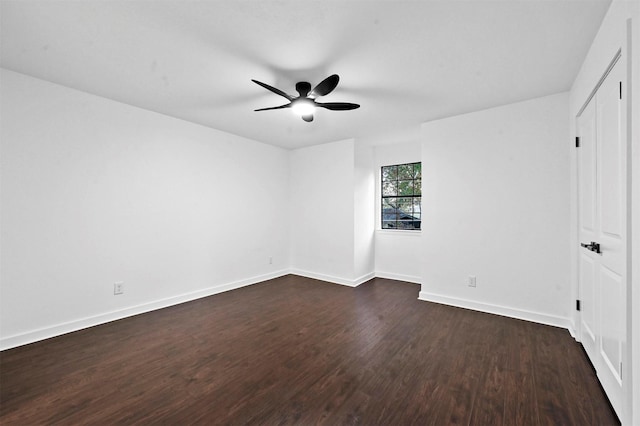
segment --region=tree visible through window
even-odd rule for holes
[[[421,226],[421,162],[386,166],[381,167],[381,192],[382,196],[381,217],[381,226],[384,229],[420,230]]]

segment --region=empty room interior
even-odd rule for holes
[[[640,425],[640,2],[627,0],[361,1],[0,0],[0,423],[8,425],[63,424],[118,424],[609,425]]]

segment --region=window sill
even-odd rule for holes
[[[387,235],[403,236],[419,237],[421,234],[421,230],[403,230],[397,229],[399,230],[376,229],[376,234]]]

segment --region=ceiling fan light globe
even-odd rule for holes
[[[293,102],[292,107],[292,111],[297,115],[301,117],[303,116],[312,115],[315,111],[315,107],[312,100],[306,99],[298,99]]]

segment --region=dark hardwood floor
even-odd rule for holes
[[[354,289],[295,276],[286,277],[88,329],[0,353],[0,423],[4,425],[65,424],[281,424],[450,425],[601,425],[618,424],[583,352],[566,330],[417,300],[419,285],[376,278]]]

